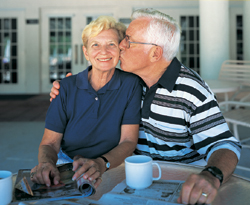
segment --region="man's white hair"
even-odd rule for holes
[[[179,25],[176,20],[169,16],[154,9],[150,8],[145,8],[147,9],[141,9],[135,10],[132,14],[132,20],[134,20],[140,18],[149,18],[150,22],[144,34],[142,34],[146,42],[156,44],[162,47],[163,51],[163,56],[166,60],[170,61],[177,55],[179,48],[181,32],[181,29]]]

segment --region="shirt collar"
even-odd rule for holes
[[[119,72],[116,68],[114,74],[109,82],[102,88],[97,92],[100,93],[105,93],[107,89],[108,90],[115,90],[119,88],[121,83],[120,76],[119,77]],[[92,66],[90,66],[85,70],[83,71],[78,74],[77,73],[76,82],[76,86],[80,89],[87,89],[87,90],[89,89],[88,74],[88,70],[89,72],[92,68]]]
[[[171,62],[162,76],[159,80],[157,84],[159,84],[165,88],[171,93],[175,85],[177,78],[178,78],[181,66],[181,64],[176,57],[171,61]]]

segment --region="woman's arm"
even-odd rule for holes
[[[103,155],[110,163],[110,168],[114,168],[118,166],[123,162],[125,158],[131,155],[135,149],[138,140],[139,126],[138,124],[132,125],[134,124],[130,125],[126,124],[128,125],[122,125],[121,130],[121,138],[119,143],[115,148],[111,150],[107,153]],[[88,159],[77,156],[76,156],[73,163],[74,169],[72,170],[77,170],[73,178],[77,178],[82,175],[80,174],[86,173],[82,176],[86,179],[88,179],[91,181],[96,180],[95,185],[96,188],[101,182],[100,176],[106,171],[106,164],[103,159],[99,157],[96,159]]]
[[[51,130],[45,129],[43,137],[39,147],[38,160],[38,165],[31,170],[31,172],[35,173],[31,179],[35,182],[41,184],[45,184],[50,187],[52,180],[55,185],[59,183],[60,177],[58,170],[56,166],[57,158],[57,154],[59,151],[62,138],[63,134],[55,132]]]

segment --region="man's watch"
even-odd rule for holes
[[[208,171],[209,172],[215,177],[219,179],[220,183],[220,186],[222,184],[223,180],[223,175],[222,171],[218,168],[214,166],[210,166],[208,167],[207,167],[201,171],[203,172],[204,171]]]
[[[102,156],[99,157],[101,158],[105,161],[106,165],[104,166],[106,166],[106,170],[104,171],[107,171],[110,167],[110,163],[107,159],[106,157]]]

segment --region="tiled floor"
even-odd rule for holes
[[[43,135],[44,127],[44,122],[47,110],[50,104],[49,99],[49,95],[40,95],[36,96],[18,96],[20,97],[13,96],[12,99],[8,98],[5,96],[0,96],[0,170],[6,169],[11,171],[15,173],[18,169],[25,168],[30,168],[34,167],[37,163],[37,159],[38,147]],[[250,149],[243,148],[241,159],[239,165],[245,166],[250,168],[250,162],[249,158],[250,154]],[[250,129],[240,127],[239,130],[240,136],[245,137],[249,137]],[[235,173],[244,177],[250,178],[250,172],[240,170],[236,169]]]

